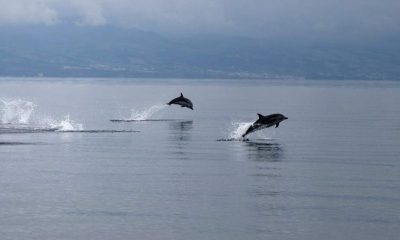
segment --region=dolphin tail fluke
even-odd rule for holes
[[[253,128],[251,125],[242,136],[243,138],[253,130]]]

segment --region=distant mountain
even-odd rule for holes
[[[384,42],[372,41],[360,43],[356,42],[324,41],[302,41],[288,40],[282,41],[221,36],[202,36],[182,38],[178,40],[171,40],[156,34],[137,30],[108,27],[83,27],[67,25],[55,25],[57,26],[0,27],[0,76],[37,76],[60,77],[162,77],[203,78],[284,78],[329,79],[400,79],[400,46],[397,39],[388,40]]]

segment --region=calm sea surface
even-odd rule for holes
[[[399,239],[400,228],[400,82],[348,81],[288,81],[168,80],[4,79],[0,82],[0,239],[125,239],[230,239]],[[268,128],[250,135],[248,141],[240,141],[239,137],[250,123],[257,119],[257,113],[269,114],[280,112],[289,118],[277,128]],[[194,110],[164,104],[181,93],[193,101]]]

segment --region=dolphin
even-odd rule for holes
[[[181,94],[179,97],[173,99],[168,103],[166,104],[170,105],[174,104],[179,105],[182,107],[186,107],[192,109],[193,111],[193,105],[191,101],[187,98],[184,97],[182,93]]]
[[[247,131],[241,136],[244,137],[248,134],[255,131],[270,127],[274,125],[275,125],[275,129],[276,128],[280,125],[278,124],[284,120],[289,119],[283,115],[279,113],[277,113],[265,116],[259,113],[257,113],[257,114],[259,118],[247,129]]]

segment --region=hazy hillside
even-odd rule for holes
[[[360,45],[356,42],[302,41],[289,40],[285,42],[261,39],[213,36],[186,37],[179,40],[171,40],[149,32],[108,27],[82,27],[67,25],[58,27],[2,27],[0,37],[0,76],[37,76],[78,77],[82,76],[91,77],[183,77],[264,78],[296,77],[311,79],[400,79],[400,47],[396,39],[384,42],[372,41]]]

